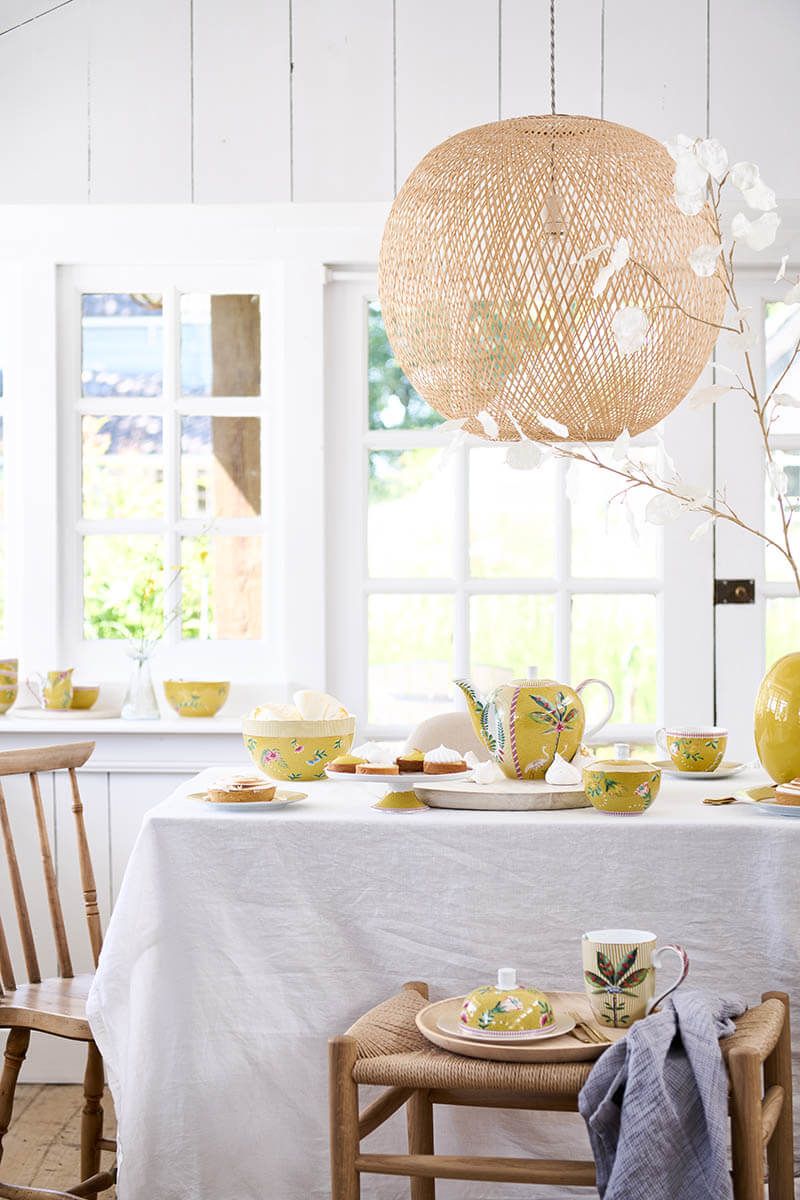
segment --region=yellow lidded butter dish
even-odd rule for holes
[[[548,997],[539,990],[517,982],[517,971],[513,968],[499,968],[497,978],[497,984],[478,987],[465,998],[460,1015],[461,1031],[465,1033],[476,1033],[483,1036],[502,1035],[506,1037],[547,1028],[555,1024],[555,1015]]]

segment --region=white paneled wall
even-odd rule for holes
[[[0,202],[127,201],[366,201],[388,199],[426,149],[461,127],[549,107],[549,0],[135,0],[0,0]],[[800,158],[792,152],[796,65],[800,58],[800,3],[796,0],[676,0],[654,5],[635,0],[557,0],[558,108],[629,123],[660,138],[677,131],[712,132],[726,142],[735,158],[753,158],[782,198],[800,197]]]

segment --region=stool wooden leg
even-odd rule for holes
[[[105,1083],[102,1057],[95,1043],[89,1042],[87,1048],[87,1058],[83,1084],[84,1102],[81,1117],[81,1135],[80,1176],[82,1181],[91,1178],[99,1172],[101,1160],[100,1140],[102,1136],[104,1115],[102,1105]],[[98,1193],[93,1193],[89,1200],[94,1200]]]
[[[773,992],[764,994],[763,1000],[777,998],[783,1003],[785,1010],[784,1024],[776,1046],[764,1062],[764,1083],[766,1089],[776,1084],[784,1090],[783,1107],[767,1149],[769,1200],[794,1200],[794,1147],[793,1140],[791,1040],[788,996],[784,993]]]
[[[330,1129],[331,1185],[331,1200],[360,1200],[360,1176],[354,1164],[359,1151],[359,1126],[358,1087],[353,1078],[353,1070],[357,1057],[357,1043],[353,1038],[341,1036],[329,1039],[329,1107]]]
[[[25,1059],[30,1039],[30,1029],[11,1029],[7,1038],[2,1075],[0,1079],[0,1159],[3,1151],[3,1140],[8,1130],[12,1116],[16,1084],[23,1063]]]
[[[728,1059],[728,1068],[731,1086],[732,1180],[735,1200],[763,1200],[764,1182],[764,1161],[761,1116],[762,1085],[761,1080],[761,1063],[757,1055],[742,1049],[732,1049]]]
[[[410,1155],[430,1155],[434,1153],[434,1139],[433,1108],[427,1091],[418,1090],[408,1099],[407,1108],[408,1150]],[[410,1184],[410,1192],[411,1200],[435,1200],[435,1180],[431,1178],[412,1177]]]

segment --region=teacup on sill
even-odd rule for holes
[[[88,710],[92,708],[97,701],[100,691],[100,686],[97,684],[73,684],[73,692],[70,707],[73,710]]]

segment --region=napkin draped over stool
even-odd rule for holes
[[[664,1002],[660,1011],[633,1025],[628,1034],[602,1054],[579,1095],[579,1109],[586,1122],[596,1164],[598,1192],[604,1200],[731,1200],[732,1190],[728,1167],[728,1078],[718,1041],[734,1032],[734,1018],[742,1014],[747,1006],[738,996],[725,998],[686,988]]]

